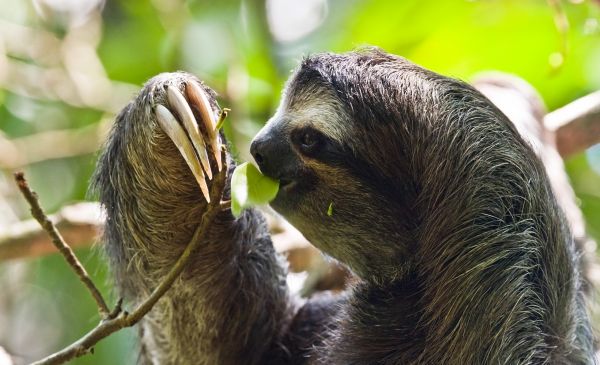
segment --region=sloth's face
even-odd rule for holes
[[[279,109],[254,139],[251,146],[251,152],[263,174],[280,181],[280,189],[271,206],[304,234],[307,239],[326,253],[345,263],[361,277],[382,280],[398,275],[397,270],[401,263],[409,258],[408,247],[390,243],[406,240],[405,233],[398,221],[399,214],[396,204],[392,204],[382,191],[389,182],[383,182],[381,169],[362,157],[358,145],[373,142],[362,138],[358,127],[334,93],[323,85],[294,90],[292,83],[283,97]]]
[[[351,184],[350,178],[342,167],[344,161],[349,159],[341,136],[335,130],[340,129],[349,135],[351,127],[341,107],[335,103],[335,98],[324,91],[319,89],[320,95],[308,100],[302,100],[302,106],[292,102],[285,97],[278,111],[254,139],[251,146],[251,152],[263,174],[280,181],[279,194],[271,204],[274,209],[294,221],[307,220],[314,221],[333,216],[333,212],[337,205],[333,195],[338,183],[345,185]],[[318,201],[313,201],[317,192],[319,197]],[[306,205],[310,206],[308,212]]]

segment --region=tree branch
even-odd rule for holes
[[[103,117],[100,121],[92,125],[80,128],[72,129],[47,131],[13,139],[8,139],[0,133],[0,168],[7,170],[15,170],[34,163],[49,160],[66,158],[88,154],[96,152],[105,139],[108,130],[111,124],[108,117]]]
[[[90,202],[81,202],[61,208],[59,212],[48,217],[55,225],[72,248],[89,247],[95,240],[101,230],[103,223],[102,213],[99,204]],[[0,261],[31,257],[36,257],[56,252],[56,248],[46,233],[34,219],[13,223],[0,231]]]
[[[590,94],[576,100],[548,114],[544,118],[544,124],[547,129],[555,132],[557,148],[560,154],[563,158],[568,157],[577,153],[581,152],[595,144],[600,142],[600,90]]]
[[[101,294],[90,278],[85,269],[81,264],[68,244],[64,240],[62,236],[50,219],[46,215],[41,207],[36,193],[31,190],[22,172],[18,172],[14,175],[18,186],[21,192],[30,205],[32,215],[49,235],[52,241],[81,280],[88,289],[96,302],[100,314],[104,317],[108,315],[109,310]]]
[[[211,201],[203,215],[199,225],[196,229],[192,238],[179,258],[167,275],[153,291],[148,298],[138,305],[136,309],[130,314],[125,311],[121,311],[121,299],[113,311],[109,314],[93,329],[81,338],[64,349],[32,364],[33,365],[57,365],[88,353],[92,350],[94,345],[107,336],[123,328],[133,326],[149,312],[156,303],[166,292],[183,271],[191,256],[204,239],[210,225],[215,217],[221,210],[221,197],[225,186],[227,170],[227,160],[224,152],[223,159],[225,165],[220,173],[215,177],[211,191]]]

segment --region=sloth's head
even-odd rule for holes
[[[306,58],[289,80],[277,112],[253,140],[250,151],[263,173],[280,181],[280,191],[270,205],[294,225],[314,244],[325,252],[345,263],[361,277],[378,281],[388,281],[401,276],[414,264],[422,222],[434,204],[429,200],[425,201],[423,193],[438,169],[440,179],[451,179],[448,175],[467,156],[463,156],[468,137],[461,132],[461,114],[479,113],[481,120],[491,120],[496,129],[514,134],[506,121],[499,122],[500,114],[485,98],[465,84],[427,71],[401,58],[376,50],[370,49],[346,54],[321,54]]]

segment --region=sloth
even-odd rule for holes
[[[263,216],[255,209],[247,209],[236,219],[228,209],[220,210],[182,276],[139,324],[141,364],[594,364],[593,337],[585,305],[577,253],[569,228],[553,194],[542,163],[506,117],[478,91],[463,82],[442,76],[378,49],[365,49],[343,54],[315,54],[304,59],[289,79],[277,111],[251,143],[251,153],[263,174],[279,180],[280,188],[271,206],[304,234],[319,250],[348,267],[356,278],[350,288],[340,294],[323,293],[308,299],[295,298],[287,289],[285,262],[274,249]],[[107,214],[104,237],[107,255],[120,293],[133,305],[146,297],[177,260],[207,207],[212,174],[227,165],[229,179],[235,163],[229,154],[221,163],[219,145],[226,142],[224,136],[207,133],[219,111],[214,92],[189,73],[159,74],[146,84],[139,95],[118,115],[92,181]],[[230,197],[228,182],[222,199]]]

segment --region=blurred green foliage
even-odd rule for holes
[[[468,80],[478,73],[487,70],[505,71],[521,76],[538,89],[551,110],[600,88],[600,6],[592,1],[562,1],[563,15],[541,0],[435,0],[381,0],[377,1],[313,0],[302,2],[287,0],[221,0],[190,1],[170,0],[136,1],[120,0],[107,1],[101,10],[68,11],[77,1],[41,0],[30,2],[23,0],[0,0],[0,23],[3,34],[1,45],[0,80],[6,78],[6,61],[45,68],[43,55],[11,51],[10,26],[17,25],[52,34],[59,40],[87,29],[81,26],[95,17],[101,23],[99,43],[91,42],[107,78],[116,82],[140,86],[150,77],[164,71],[186,70],[196,74],[221,95],[220,103],[233,109],[225,128],[243,160],[247,157],[248,142],[274,111],[285,79],[303,55],[323,51],[346,51],[362,45],[376,45],[440,73]],[[90,298],[59,256],[51,256],[27,261],[29,283],[18,296],[24,302],[34,302],[32,321],[46,321],[57,328],[49,341],[55,350],[69,343],[96,324],[95,308]],[[110,115],[108,111],[84,105],[70,105],[59,97],[47,98],[31,95],[15,86],[0,85],[0,129],[9,139],[56,129],[77,128],[93,124]],[[44,206],[51,212],[67,202],[86,199],[88,181],[95,163],[96,154],[38,162],[26,167],[31,184],[39,193]],[[567,160],[567,167],[592,234],[600,240],[600,148]],[[99,364],[132,363],[135,359],[134,329],[112,336],[98,345],[94,355],[75,360],[73,364]],[[80,250],[83,261],[106,293],[110,293],[104,260],[94,250]],[[562,37],[555,20],[565,15],[570,23],[566,37]],[[53,67],[68,67],[68,63],[60,59]],[[0,342],[16,334],[0,333]],[[9,171],[5,171],[4,184],[10,184]],[[568,46],[567,53],[560,54],[564,41]],[[19,214],[25,218],[26,213],[21,204]],[[21,356],[40,356],[38,351]],[[60,4],[68,6],[59,12]]]

